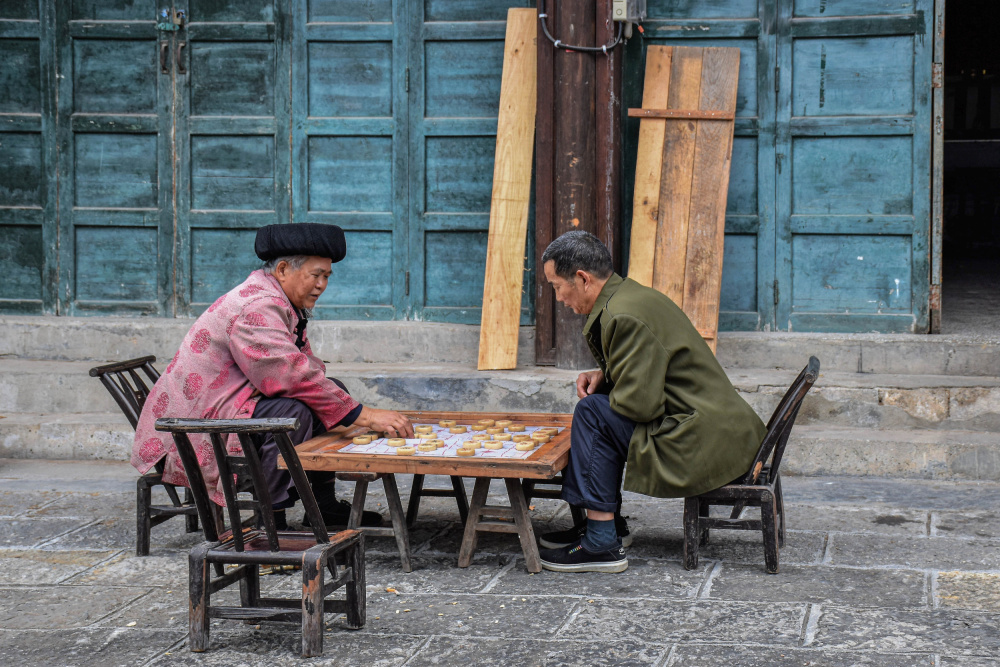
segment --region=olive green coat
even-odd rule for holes
[[[748,471],[765,433],[765,426],[750,406],[738,395],[715,356],[681,309],[662,293],[613,273],[603,288],[584,327],[584,335],[610,387],[610,406],[618,413],[638,423],[631,438],[624,484],[626,490],[657,497],[688,497],[720,487]]]

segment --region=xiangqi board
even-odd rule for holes
[[[434,438],[420,438],[398,439],[379,437],[366,444],[352,443],[341,448],[342,453],[398,455],[400,447],[413,447],[414,453],[405,455],[424,457],[459,457],[459,449],[469,449],[473,443],[480,443],[469,456],[481,458],[525,459],[532,455],[545,441],[540,441],[533,436],[547,432],[554,436],[564,429],[557,426],[510,424],[515,430],[510,432],[507,426],[491,426],[475,429],[480,423],[458,423],[454,426],[443,426],[439,423],[426,423],[414,422],[415,429],[429,429]],[[420,444],[439,439],[443,445],[428,451],[420,451]],[[519,450],[517,446],[518,442],[513,439],[514,435],[523,436],[520,441],[533,444],[529,450],[525,445]],[[452,429],[466,427],[465,433],[453,433]],[[489,448],[486,443],[492,443],[500,448]],[[499,433],[488,433],[487,430],[499,430]],[[475,436],[483,436],[478,441]]]

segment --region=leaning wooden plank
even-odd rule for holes
[[[536,103],[537,14],[535,9],[510,9],[508,13],[502,76],[482,313],[478,366],[479,370],[512,369],[516,367],[529,203]]]
[[[638,143],[628,274],[630,278],[646,286],[652,286],[655,239],[657,227],[664,134],[666,121],[660,118],[644,118],[640,123]],[[650,45],[647,50],[642,109],[665,109],[668,98],[673,47]]]
[[[714,352],[716,348],[724,241],[725,215],[732,149],[734,125],[733,121],[698,121],[687,244],[687,259],[685,268],[683,309],[697,329],[701,332]],[[735,113],[740,51],[735,48],[705,48],[703,58],[700,109],[715,109]]]
[[[684,282],[687,257],[687,241],[695,157],[696,131],[699,123],[720,121],[672,120],[667,120],[662,158],[664,163],[660,186],[658,228],[654,253],[653,287],[667,295],[680,307],[684,307]],[[703,47],[676,47],[674,53],[668,109],[691,110],[699,108],[703,68]]]

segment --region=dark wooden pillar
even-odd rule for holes
[[[621,197],[621,92],[623,49],[621,45],[607,53],[594,54],[556,49],[540,30],[538,41],[538,103],[536,119],[536,259],[538,263],[547,245],[561,233],[580,228],[596,235],[610,248],[617,269],[620,265],[619,248]],[[539,264],[536,291],[536,362],[569,369],[592,368],[595,364],[581,334],[585,318],[556,303]],[[554,37],[565,43],[595,47],[612,41],[617,27],[611,20],[611,0],[564,0],[547,4],[549,30]]]

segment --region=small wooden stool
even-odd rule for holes
[[[394,473],[339,472],[335,475],[337,480],[355,482],[355,491],[347,528],[357,530],[366,535],[395,538],[399,552],[403,571],[412,572],[407,524],[403,511]],[[392,526],[388,527],[360,526],[369,483],[381,479],[385,490]]]
[[[426,496],[445,497],[455,497],[462,524],[466,523],[469,512],[469,502],[462,478],[458,476],[451,476],[452,489],[423,489],[425,474],[415,474],[413,478],[406,516],[406,525],[412,527],[417,517],[421,498]]]

